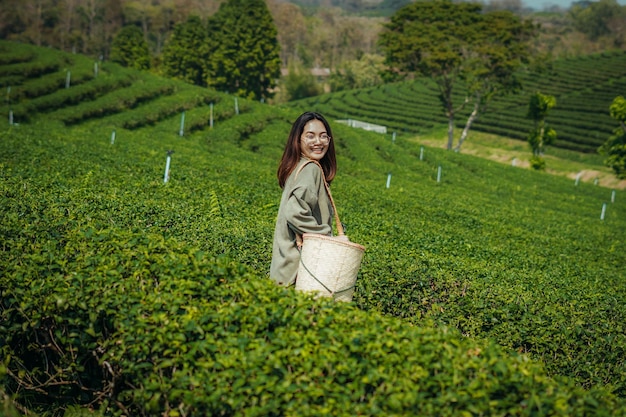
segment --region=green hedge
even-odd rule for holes
[[[559,416],[616,415],[614,399],[604,391],[586,392],[569,383],[548,378],[541,367],[521,355],[510,356],[493,344],[474,342],[449,329],[412,325],[358,310],[352,305],[310,299],[287,289],[279,288],[223,257],[212,259],[178,241],[142,232],[69,228],[25,254],[14,253],[20,267],[7,266],[0,282],[2,289],[0,337],[5,364],[14,377],[8,386],[20,392],[34,410],[68,406],[73,403],[94,404],[106,415],[386,415],[411,414],[453,416],[464,415],[534,415]]]

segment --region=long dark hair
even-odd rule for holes
[[[283,188],[289,176],[296,167],[301,157],[302,150],[301,147],[301,138],[306,124],[312,120],[318,120],[324,124],[327,134],[331,137],[326,154],[319,162],[323,169],[326,181],[330,184],[334,178],[337,168],[334,144],[334,140],[330,126],[326,120],[321,114],[314,112],[305,112],[298,117],[292,126],[277,173],[278,181],[281,188]]]

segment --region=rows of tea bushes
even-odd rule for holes
[[[485,162],[462,158],[447,160],[447,154],[427,154],[456,172],[438,186],[429,175],[434,159],[410,166],[416,173],[405,172],[389,191],[371,177],[388,164],[393,166],[410,148],[367,150],[352,131],[336,127],[343,171],[333,186],[351,237],[369,247],[354,304],[348,305],[313,299],[273,285],[266,277],[278,192],[273,175],[277,153],[276,136],[284,134],[293,115],[258,108],[263,133],[256,134],[253,112],[223,122],[209,134],[182,138],[158,133],[158,126],[138,131],[121,131],[115,145],[88,133],[96,124],[71,129],[21,125],[2,132],[2,209],[3,258],[0,340],[9,374],[4,376],[5,387],[36,411],[67,407],[74,402],[96,407],[102,415],[296,415],[412,414],[463,415],[625,415],[622,404],[603,383],[586,391],[573,380],[555,376],[545,370],[550,362],[531,359],[534,355],[498,346],[486,332],[458,322],[462,317],[480,323],[483,315],[499,313],[503,324],[513,325],[521,316],[506,317],[503,296],[510,286],[496,270],[485,276],[502,254],[486,257],[484,253],[506,250],[488,242],[505,231],[489,233],[488,218],[480,236],[472,244],[484,247],[477,254],[446,239],[469,239],[480,212],[473,204],[486,203],[495,190],[505,194],[507,181],[493,179],[488,191],[449,211],[434,198],[432,211],[414,201],[433,193],[449,199],[463,177]],[[165,149],[175,149],[170,182],[163,185],[161,171]],[[578,203],[585,214],[598,189],[581,191]],[[488,302],[492,309],[464,316],[471,304]],[[531,286],[535,275],[519,261],[508,266],[529,273],[524,285]],[[433,213],[449,218],[460,210],[465,219],[445,225]],[[561,304],[547,297],[539,302],[548,313]],[[538,191],[510,190],[520,202]],[[547,183],[544,192],[558,196],[560,184]],[[582,318],[593,312],[582,302],[576,306]],[[491,297],[482,301],[483,289],[491,277]],[[532,323],[524,323],[527,332],[548,331]],[[517,247],[510,250],[534,259],[538,255]],[[606,227],[623,227],[614,214]],[[422,177],[423,184],[413,189],[410,181]],[[619,304],[609,304],[613,314],[621,314]],[[621,346],[618,332],[614,334],[613,348]],[[549,342],[557,333],[534,338]],[[616,372],[623,365],[609,356],[612,363]],[[617,303],[623,301],[618,291],[612,291]],[[421,230],[415,229],[414,221],[428,226]],[[618,329],[607,320],[606,331]],[[538,320],[546,312],[532,311]],[[497,174],[502,168],[486,166]],[[558,317],[565,326],[569,317]],[[526,299],[527,307],[539,307]]]
[[[352,304],[338,304],[274,286],[268,278],[273,228],[281,193],[274,174],[291,124],[300,111],[240,100],[236,113],[232,96],[176,84],[173,93],[144,102],[127,111],[84,118],[80,123],[65,126],[62,109],[34,114],[29,122],[0,128],[0,340],[0,400],[46,415],[77,415],[87,407],[102,415],[465,415],[626,416],[626,271],[626,198],[623,192],[568,180],[411,143],[332,123],[339,168],[332,190],[349,237],[367,247]],[[180,137],[180,110],[171,96],[186,102],[195,95],[215,99],[215,126],[206,124],[209,102],[203,101],[185,111],[191,124]],[[153,122],[123,127],[122,121],[141,120],[158,103],[167,103]],[[90,106],[88,99],[72,107],[79,115]],[[167,154],[171,159],[169,180],[163,181]],[[150,80],[140,73],[129,71],[134,80]],[[118,130],[115,141],[110,140],[111,128]]]
[[[530,95],[537,91],[556,96],[557,105],[546,119],[557,132],[559,138],[553,146],[588,153],[593,152],[608,139],[615,127],[615,121],[610,118],[608,108],[614,98],[626,91],[626,52],[615,52],[555,61],[550,69],[540,73],[519,73],[523,88],[522,92],[495,99],[487,112],[474,122],[473,129],[521,140],[525,140],[532,127],[532,121],[526,118]],[[438,98],[438,91],[432,80],[418,79],[378,87],[327,94],[297,101],[296,106],[314,108],[334,118],[359,120],[387,126],[389,130],[399,133],[418,134],[431,129],[436,125],[446,126],[447,121]],[[455,122],[457,128],[462,130],[471,109],[467,108],[460,112]],[[463,100],[459,96],[455,102],[459,103]]]

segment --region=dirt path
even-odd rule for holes
[[[461,153],[471,155],[522,168],[530,169],[530,152],[524,142],[512,139],[488,137],[488,139],[466,140],[461,149]],[[626,189],[626,180],[619,180],[608,167],[597,167],[574,161],[567,161],[547,154],[545,158],[547,167],[546,172],[553,175],[565,176],[575,181],[578,175],[581,182],[596,183],[604,187],[622,190]],[[446,148],[446,139],[426,139],[417,137],[412,140],[418,143],[431,147]]]

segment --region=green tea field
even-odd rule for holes
[[[281,194],[275,173],[292,121],[312,104],[277,106],[248,101],[81,56],[0,41],[0,86],[7,92],[1,108],[0,143],[0,413],[13,417],[29,412],[42,416],[374,416],[626,416],[626,192],[422,145],[404,133],[396,139],[335,123],[334,98],[327,103],[338,155],[338,173],[331,188],[350,239],[367,247],[352,303],[338,303],[278,287],[268,278],[274,223]]]
[[[471,128],[475,131],[494,134],[525,141],[533,122],[526,118],[530,96],[536,92],[552,95],[557,99],[557,105],[550,113],[547,120],[559,135],[554,147],[586,153],[595,153],[611,134],[616,125],[609,115],[609,107],[613,99],[626,91],[626,52],[616,51],[576,58],[556,60],[550,69],[540,73],[519,73],[522,90],[513,94],[495,98],[484,115],[479,117]],[[337,119],[354,119],[386,126],[389,131],[411,135],[427,133],[438,125],[447,125],[447,119],[439,103],[437,86],[430,79],[420,79],[383,85],[378,87],[326,94],[297,101],[298,105],[312,108]],[[457,129],[462,130],[472,108],[466,107],[455,120]],[[455,103],[461,103],[463,98],[458,96]]]

